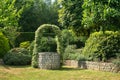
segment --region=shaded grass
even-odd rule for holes
[[[66,67],[61,68],[63,69],[57,70],[45,70],[35,69],[29,66],[18,66],[20,67],[12,66],[6,66],[0,65],[0,80],[120,80],[120,75],[119,73],[103,72],[99,71],[87,70],[78,69]]]

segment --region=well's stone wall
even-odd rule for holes
[[[98,70],[102,71],[115,72],[120,72],[120,67],[117,66],[112,63],[99,62],[85,61],[80,61],[70,60],[66,60],[65,63],[66,66],[79,67],[77,68],[87,69]]]
[[[60,67],[60,55],[58,53],[52,52],[41,52],[40,54],[39,52],[38,65],[39,63],[39,68],[42,69],[59,69]]]

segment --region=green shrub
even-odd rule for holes
[[[64,54],[63,55],[63,59],[66,60],[78,60],[79,62],[79,60],[83,61],[87,59],[85,57],[82,53],[81,55],[82,49],[76,49],[76,45],[68,45],[65,50]]]
[[[21,53],[27,55],[29,55],[29,51],[27,49],[23,48],[15,48],[11,49],[8,53],[12,53],[17,54]]]
[[[62,42],[64,46],[65,49],[68,45],[76,45],[77,48],[80,48],[84,46],[84,41],[83,40],[86,38],[82,37],[78,37],[70,30],[68,30],[64,29],[63,31],[62,29],[62,34],[63,42]],[[81,41],[81,40],[82,40],[83,41]]]
[[[3,60],[6,65],[27,65],[31,63],[31,55],[29,55],[29,53],[26,49],[20,48],[13,48],[15,49],[11,49],[4,57]]]
[[[8,39],[0,32],[0,58],[1,58],[8,52],[10,48]]]
[[[120,55],[120,32],[106,31],[105,32],[99,31],[101,32],[96,32],[90,35],[89,39],[87,40],[84,48],[82,53],[90,59],[93,60],[102,61],[106,61],[111,59],[112,58],[118,58],[116,57]]]
[[[28,49],[28,48],[30,45],[30,41],[25,41],[20,43],[20,48],[23,48]]]
[[[42,52],[57,52],[56,48],[57,50],[57,47],[56,42],[54,38],[48,37],[42,37],[40,43],[39,42],[40,47],[39,45],[39,51]]]

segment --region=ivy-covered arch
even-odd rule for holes
[[[39,43],[41,39],[43,36],[44,30],[48,29],[52,29],[52,30],[55,34],[56,35],[57,49],[57,54],[58,52],[61,56],[63,52],[61,51],[63,51],[62,48],[63,48],[62,46],[62,42],[61,38],[62,40],[61,35],[61,31],[58,26],[49,24],[44,24],[42,25],[36,30],[35,35],[35,42],[33,51],[32,60],[32,66],[36,68],[37,66],[38,68],[38,54],[40,51],[39,52],[40,48],[39,50],[40,46]]]

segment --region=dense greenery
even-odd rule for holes
[[[3,57],[7,52],[7,50],[8,52],[10,48],[8,40],[0,31],[0,58],[4,58]]]
[[[55,25],[47,24],[43,24],[45,25],[42,25],[36,30],[35,35],[35,42],[33,51],[32,64],[33,67],[38,67],[38,53],[41,52],[41,44],[40,46],[43,35],[43,33],[46,32],[46,29],[47,31],[52,30],[53,33],[55,33],[56,37],[57,48],[57,52],[62,55],[63,51],[62,42],[61,38],[62,40],[61,36],[61,32],[59,28],[60,27],[58,27]],[[62,56],[61,57],[62,59]]]
[[[90,36],[86,42],[85,46],[82,53],[86,56],[91,60],[103,61],[107,61],[113,58],[114,59],[118,58],[119,57],[120,59],[120,32],[106,31],[105,32],[99,31],[101,32],[96,32],[90,35]]]
[[[69,30],[66,29],[62,30],[61,34],[62,36],[63,41],[62,39],[62,41],[64,49],[63,52],[67,46],[70,45],[76,45],[76,48],[80,48],[84,46],[84,42],[82,41],[82,37],[78,37],[74,34],[75,33],[71,31],[73,30]]]
[[[57,51],[61,56],[61,60],[66,59],[73,59],[82,60],[86,59],[85,56],[89,59],[94,61],[109,61],[113,59],[117,59],[119,62],[120,56],[120,31],[119,33],[120,27],[120,0],[53,0],[55,1],[49,0],[1,0],[0,3],[0,58],[2,58],[7,52],[10,48],[19,47],[28,49],[30,53],[30,55],[33,55],[32,60],[32,66],[34,67],[38,67],[37,59],[38,57],[38,53],[41,52],[47,52],[45,51],[55,52]],[[27,53],[28,58],[24,59],[26,56],[26,54],[21,54],[21,53],[24,53],[21,49],[17,49],[17,51],[14,55],[14,50],[16,50],[16,48],[8,54],[3,58],[7,61],[6,64],[8,63],[12,64],[17,65],[22,64],[21,61],[22,60],[21,56],[23,56],[23,61],[25,61],[29,59],[30,58]],[[84,47],[82,52],[84,54],[81,54],[81,49],[80,50],[80,52],[79,52],[75,50],[79,48],[83,48],[81,47]],[[59,27],[55,25],[59,25],[61,27]],[[51,24],[56,24],[54,25],[49,25]],[[85,48],[84,45],[86,41]],[[19,52],[20,54],[15,54]],[[17,62],[12,62],[13,60]],[[75,45],[76,46],[71,46],[71,45]],[[87,42],[86,40],[88,38]],[[27,64],[26,61],[25,64]]]
[[[31,55],[33,54],[33,52],[35,41],[32,41],[28,49]]]
[[[82,24],[85,26],[83,26],[84,28],[89,30],[90,31],[95,31],[104,30],[102,31],[107,30],[115,30],[120,29],[119,27],[120,23],[120,0],[84,0],[83,9],[83,17]]]
[[[17,48],[21,42],[28,41],[33,41],[35,36],[35,33],[33,32],[20,32],[15,41]]]
[[[0,27],[12,26],[16,26],[14,27],[18,26],[18,21],[20,17],[20,13],[21,14],[23,9],[22,8],[18,10],[16,9],[15,4],[16,0],[1,0],[0,3],[1,4],[0,7]]]
[[[27,65],[31,63],[31,54],[30,56],[29,51],[23,48],[15,48],[11,49],[4,57],[3,60],[5,64],[10,65]]]
[[[2,28],[2,31],[7,38],[8,38],[10,46],[12,47],[10,48],[14,48],[16,45],[16,39],[19,35],[20,34],[17,30],[19,29],[16,27],[10,26],[12,27],[8,26],[10,27],[6,27]]]
[[[65,51],[63,55],[63,59],[66,60],[76,60],[81,61],[79,60],[83,61],[87,59],[86,58],[82,53],[82,49],[76,49],[76,45],[68,45],[65,49]]]
[[[36,30],[40,25],[45,24],[54,24],[58,25],[58,20],[57,22],[58,16],[58,12],[57,14],[58,7],[56,2],[55,2],[51,4],[51,2],[48,1],[50,1],[52,0],[25,0],[26,1],[25,5],[27,5],[28,3],[29,6],[25,8],[22,14],[21,13],[21,17],[19,21],[19,26],[23,27],[22,28],[21,30],[24,32],[31,32],[29,31],[33,32],[36,31]],[[25,1],[23,0],[22,0],[23,3]],[[49,2],[49,4],[47,4],[48,2]]]
[[[55,38],[47,37],[42,37],[40,42],[39,43],[40,47],[39,45],[39,51],[42,52],[57,52],[57,47],[56,43]]]
[[[29,49],[30,43],[30,41],[23,41],[25,42],[21,42],[19,46],[21,48]]]
[[[60,2],[59,2],[62,7],[59,11],[59,21],[61,24],[63,28],[71,29],[78,35],[79,35],[82,28],[81,26],[82,16],[82,8],[83,0],[60,0]]]

